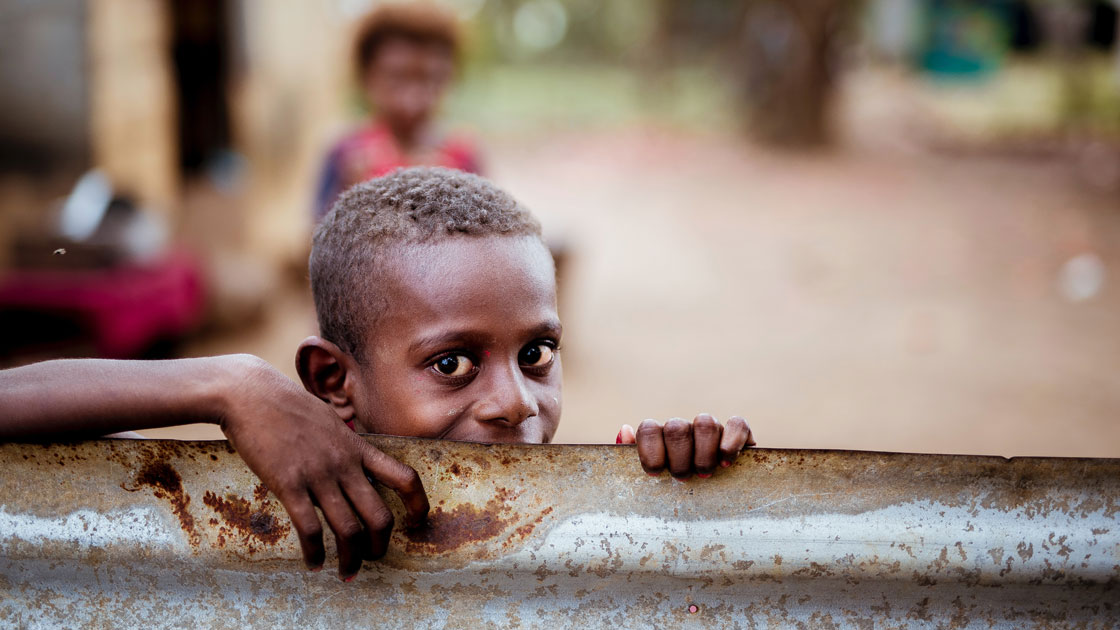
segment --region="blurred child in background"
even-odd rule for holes
[[[327,156],[316,198],[315,221],[319,221],[342,191],[359,182],[386,174],[400,167],[419,165],[440,166],[473,173],[480,173],[479,151],[471,140],[443,133],[434,119],[439,105],[454,76],[460,49],[459,25],[454,15],[433,3],[383,4],[367,16],[359,28],[355,39],[354,58],[358,80],[373,112],[372,119],[336,143]]]

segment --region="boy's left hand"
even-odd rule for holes
[[[644,420],[635,431],[630,425],[624,425],[615,442],[622,444],[636,444],[642,468],[654,477],[667,468],[673,477],[681,480],[689,478],[694,474],[703,478],[710,477],[717,468],[731,466],[742,449],[756,444],[748,424],[742,417],[732,416],[725,427],[709,414],[698,414],[691,424],[680,418],[670,419],[664,426],[654,420]]]

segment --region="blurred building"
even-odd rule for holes
[[[105,175],[114,195],[163,227],[172,245],[198,260],[211,295],[209,321],[237,324],[260,312],[286,270],[303,268],[307,248],[313,185],[324,144],[340,125],[348,75],[349,18],[343,3],[273,3],[260,0],[46,0],[3,3],[0,13],[0,271],[17,280],[16,302],[44,283],[13,268],[52,266],[50,255],[67,253],[56,241],[61,204],[84,172],[94,169]],[[54,294],[61,301],[84,281],[67,279]],[[75,271],[90,267],[71,250],[64,266]],[[25,312],[19,321],[36,321]]]
[[[80,173],[92,167],[104,171],[118,190],[124,191],[177,227],[189,225],[203,245],[215,239],[252,252],[255,259],[269,261],[285,260],[301,252],[306,235],[310,185],[319,151],[339,116],[346,57],[345,19],[333,3],[274,3],[252,0],[48,0],[4,3],[0,25],[0,168],[3,174],[4,211],[0,231],[10,235],[27,215],[41,213],[50,199],[66,192]],[[199,187],[211,187],[237,218],[222,215],[220,225],[193,225],[191,194]]]

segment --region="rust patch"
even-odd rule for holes
[[[263,503],[268,499],[269,491],[267,487],[263,483],[259,483],[254,489],[253,494],[255,501]]]
[[[251,553],[256,550],[251,543],[255,540],[265,544],[274,545],[289,533],[291,527],[274,517],[269,511],[270,502],[265,502],[257,509],[247,500],[232,494],[223,498],[208,490],[203,497],[203,502],[221,516],[228,525],[242,533]],[[219,536],[219,544],[224,543],[224,536]],[[230,534],[223,527],[220,534]]]
[[[489,540],[500,535],[513,520],[509,517],[510,509],[506,502],[511,498],[511,493],[504,489],[498,489],[498,494],[489,500],[481,510],[469,503],[460,504],[451,510],[445,510],[441,507],[437,507],[429,513],[427,524],[423,527],[404,531],[404,535],[407,540],[405,547],[408,552],[442,553],[450,551],[469,543]]]
[[[553,507],[549,506],[544,509],[534,520],[519,527],[515,531],[515,536],[523,540],[534,531],[536,526],[540,524],[545,517],[553,511]]]
[[[172,510],[179,520],[182,529],[188,536],[191,545],[197,547],[200,541],[200,536],[195,527],[194,517],[190,513],[188,509],[190,498],[183,488],[182,479],[178,472],[164,461],[151,461],[138,471],[136,478],[137,486],[130,488],[121,483],[121,487],[127,491],[134,492],[139,490],[141,486],[149,486],[152,490],[155,497],[168,500],[172,506]]]

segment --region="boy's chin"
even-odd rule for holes
[[[490,444],[543,444],[551,441],[552,433],[546,433],[541,426],[532,426],[526,427],[522,425],[517,427],[498,427],[491,429],[479,426],[477,430],[457,432],[452,430],[445,438],[460,441]]]
[[[420,437],[489,444],[549,444],[555,431],[555,426],[549,430],[545,423],[527,422],[516,426],[488,425],[458,426],[438,436],[409,433],[402,431],[375,430],[359,420],[353,428],[359,433],[391,435],[403,437]]]

